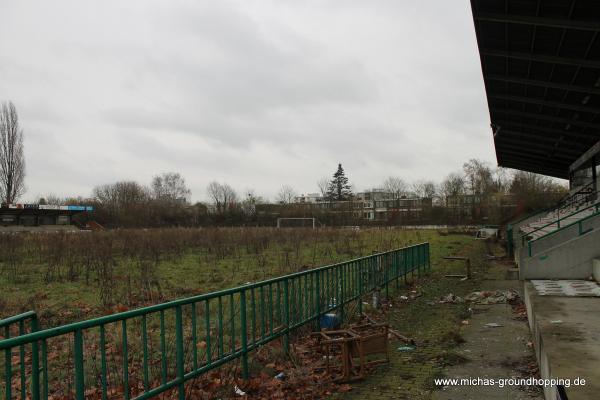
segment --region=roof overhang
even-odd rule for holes
[[[483,74],[498,165],[568,179],[570,166],[600,140],[600,2],[596,0],[471,0],[472,9]]]

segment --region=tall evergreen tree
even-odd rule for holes
[[[330,181],[327,192],[327,199],[330,201],[339,201],[350,200],[352,197],[352,190],[341,164],[338,164],[338,169],[333,175],[333,179]]]

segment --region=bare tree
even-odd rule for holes
[[[116,226],[125,226],[130,227],[147,226],[149,221],[152,210],[149,206],[151,197],[150,189],[134,181],[121,181],[114,183],[97,186],[93,189],[92,196],[98,207],[96,214],[100,220],[104,219],[106,223]]]
[[[383,184],[383,189],[388,192],[392,194],[394,199],[400,198],[406,194],[408,186],[406,182],[402,179],[398,177],[388,177]]]
[[[324,200],[327,196],[327,192],[329,187],[329,183],[330,181],[328,177],[321,177],[317,182],[317,186],[319,190],[319,192]]]
[[[207,187],[207,193],[215,207],[215,211],[220,214],[222,214],[236,206],[238,199],[237,194],[233,188],[227,184],[221,184],[213,180]]]
[[[491,169],[487,162],[475,159],[471,159],[467,162],[463,164],[463,169],[466,176],[471,194],[476,195],[489,195],[493,189],[494,184]]]
[[[419,180],[413,183],[412,188],[418,198],[433,198],[436,193],[436,185],[433,181]]]
[[[466,185],[464,176],[459,173],[450,173],[443,181],[440,186],[440,191],[446,202],[446,206],[448,203],[448,197],[460,195],[465,193],[465,189]]]
[[[295,201],[294,200],[298,195],[297,193],[291,186],[287,185],[283,185],[280,189],[277,196],[277,200],[279,203],[286,204],[291,204]]]
[[[134,181],[123,181],[115,183],[96,186],[93,190],[92,195],[97,202],[110,209],[118,210],[126,208],[130,206],[145,203],[149,200],[150,196],[149,189]]]
[[[158,200],[173,202],[176,201],[180,201],[187,202],[191,193],[190,189],[186,186],[184,178],[178,173],[168,172],[154,177],[151,185],[154,198]]]
[[[23,152],[23,132],[19,125],[18,116],[15,106],[11,101],[7,103],[3,103],[0,109],[0,202],[5,203],[12,203],[18,199],[25,191],[24,179],[25,177],[25,162]]]

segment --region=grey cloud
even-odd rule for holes
[[[27,183],[31,193],[88,194],[94,185],[121,179],[137,179],[144,183],[155,173],[170,170],[181,172],[191,186],[193,199],[202,199],[207,182],[216,178],[240,189],[252,187],[260,194],[272,197],[281,184],[290,184],[302,193],[316,190],[316,180],[331,173],[341,161],[358,189],[377,185],[389,175],[404,175],[406,179],[430,178],[438,180],[472,156],[494,161],[481,74],[468,2],[384,0],[378,2],[309,0],[305,1],[267,0],[258,2],[240,1],[147,1],[84,3],[75,1],[6,3],[0,16],[0,100],[13,100],[18,107],[26,133]]]

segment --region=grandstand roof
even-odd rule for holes
[[[471,0],[472,9],[488,103],[498,165],[568,179],[569,166],[600,140],[600,0]]]

